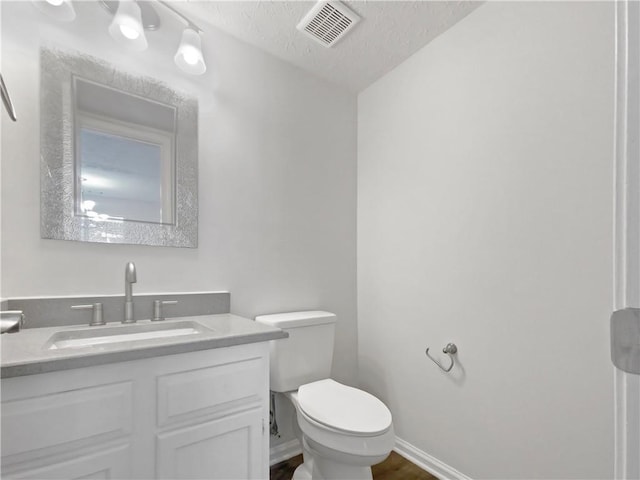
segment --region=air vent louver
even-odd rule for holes
[[[353,12],[340,2],[334,1],[329,2],[325,1],[319,1],[312,9],[301,21],[296,28],[326,47],[331,47],[359,22],[360,18]]]

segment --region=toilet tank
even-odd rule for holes
[[[258,316],[255,320],[260,323],[267,324],[281,329],[290,334],[288,338],[271,341],[270,350],[270,390],[277,392],[285,392],[297,390],[301,385],[330,377],[332,364],[336,315],[332,313],[321,311],[304,311]]]

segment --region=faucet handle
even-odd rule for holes
[[[71,306],[71,309],[82,310],[92,310],[92,320],[89,326],[96,326],[105,325],[105,322],[103,318],[103,303],[93,303],[95,304],[79,305]]]
[[[153,316],[152,321],[160,321],[164,320],[162,309],[163,305],[174,305],[179,303],[175,300],[167,300],[163,301],[159,300],[155,300],[153,303]]]

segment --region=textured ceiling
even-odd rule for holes
[[[296,30],[296,26],[315,3],[306,1],[204,1],[192,0],[178,4],[180,10],[192,17],[194,21],[199,19],[311,73],[343,86],[354,92],[359,92],[399,64],[430,41],[460,20],[480,5],[479,1],[349,1],[344,3],[362,17],[362,21],[346,36],[331,48],[324,47]]]

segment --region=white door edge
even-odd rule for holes
[[[640,1],[621,0],[615,3],[616,41],[614,155],[615,180],[614,285],[614,310],[630,307],[640,307],[640,85]],[[619,479],[640,478],[640,377],[615,369],[614,377],[615,399],[615,455],[614,478]]]

